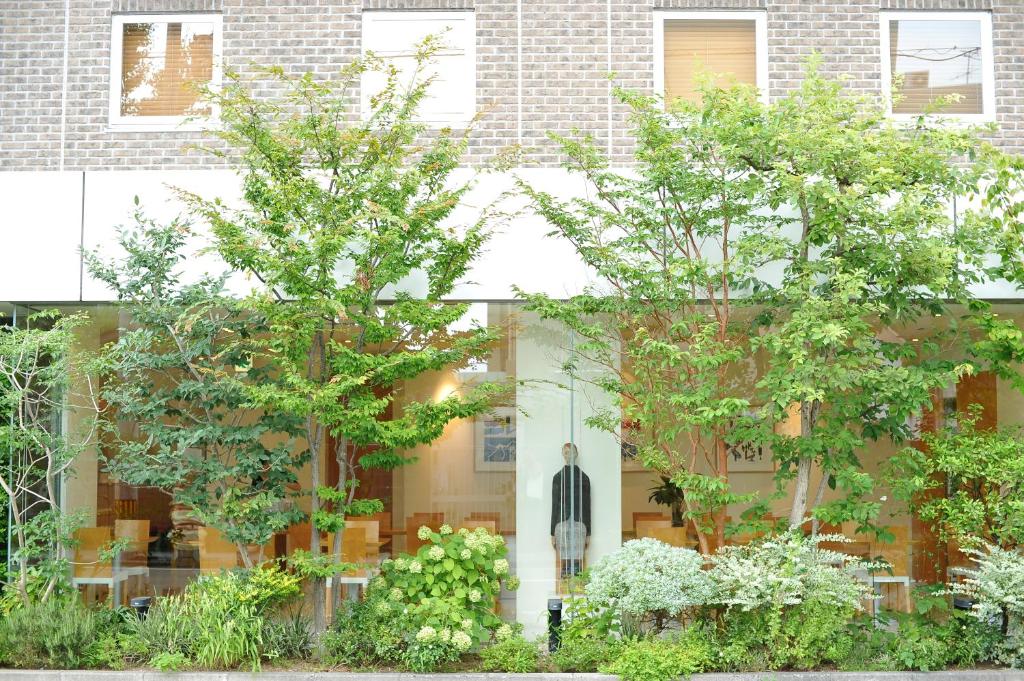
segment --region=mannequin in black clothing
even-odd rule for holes
[[[579,453],[574,444],[565,443],[562,449],[564,465],[554,477],[552,483],[552,507],[550,528],[551,540],[558,557],[561,577],[573,576],[582,571],[584,553],[589,543],[591,532],[591,499],[589,478],[578,465]]]

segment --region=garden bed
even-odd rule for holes
[[[167,673],[139,670],[113,671],[0,670],[0,681],[153,681],[173,679],[180,681],[242,681],[248,679],[268,681],[436,681],[439,677],[452,681],[510,681],[514,679],[529,681],[614,681],[617,677],[600,674],[497,674],[475,673],[440,674],[385,673],[293,672],[289,671],[253,673],[220,671]],[[1019,681],[1024,678],[1024,672],[1017,670],[992,669],[927,672],[843,672],[829,671],[807,672],[775,672],[698,674],[689,678],[699,681],[898,681],[916,679],[963,681]]]

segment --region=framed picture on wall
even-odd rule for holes
[[[475,470],[483,472],[490,471],[514,471],[516,459],[516,427],[514,407],[498,407],[493,412],[477,416],[474,424],[475,450]]]
[[[770,448],[765,445],[751,442],[741,441],[727,445],[728,468],[729,473],[771,473],[775,470],[773,457]],[[750,410],[744,415],[748,417],[756,417],[756,411]]]

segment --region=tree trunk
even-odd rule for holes
[[[798,462],[797,474],[794,485],[794,492],[789,519],[790,530],[799,527],[804,521],[804,516],[806,511],[812,459],[802,458]]]
[[[728,486],[728,452],[725,440],[720,434],[716,438],[716,455],[718,470],[718,475]],[[715,548],[718,549],[725,545],[725,531],[727,512],[727,508],[723,506],[717,509],[713,515],[713,519],[715,532]]]

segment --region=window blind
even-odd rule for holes
[[[899,88],[900,100],[893,103],[893,113],[913,114],[922,113],[939,98],[951,95],[959,95],[959,102],[946,104],[938,110],[943,113],[983,114],[981,26],[979,21],[890,20],[889,25],[890,61],[893,78],[902,77],[902,83]]]
[[[697,81],[702,74],[709,73],[720,77],[715,80],[725,86],[734,82],[756,85],[756,23],[752,20],[705,20],[674,19],[664,21],[665,95],[667,100],[682,98],[693,101],[698,100]]]
[[[125,23],[122,35],[122,73],[120,109],[121,116],[179,116],[206,115],[210,113],[209,106],[201,101],[196,85],[209,83],[213,77],[214,41],[214,24],[207,22],[184,22],[180,23],[154,22],[150,23]]]

